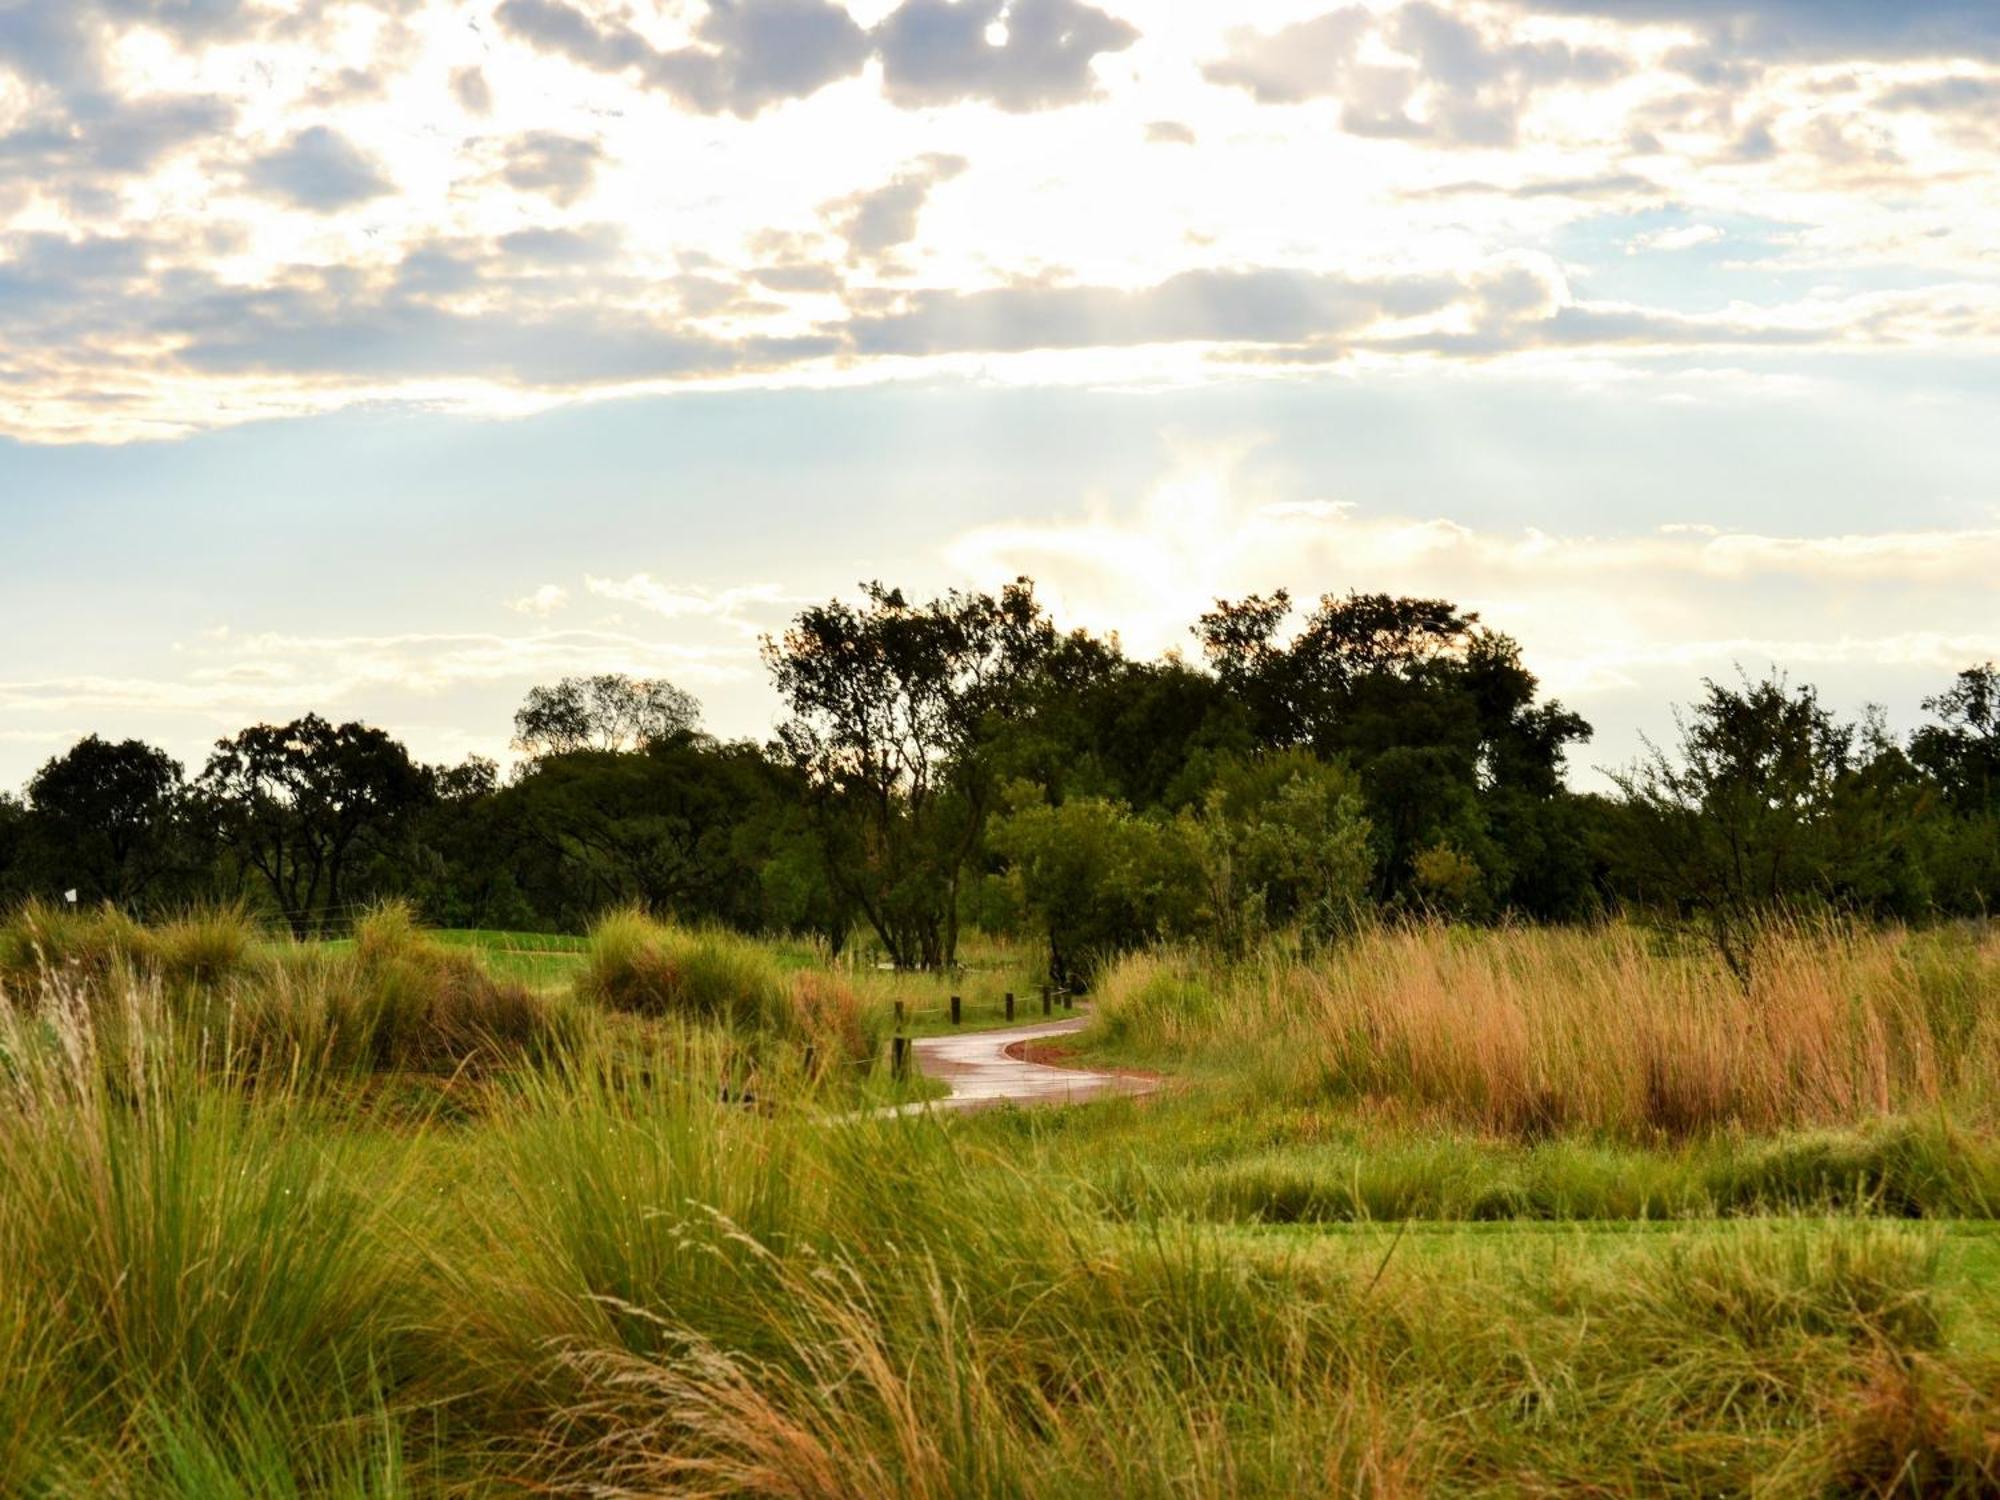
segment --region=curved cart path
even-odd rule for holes
[[[1001,1105],[1069,1104],[1113,1094],[1143,1095],[1157,1088],[1158,1080],[1140,1076],[1052,1066],[1027,1060],[1014,1053],[1019,1044],[1074,1034],[1084,1028],[1087,1019],[1079,1017],[999,1029],[914,1039],[912,1045],[921,1072],[950,1086],[950,1096],[895,1107],[890,1113],[914,1113],[937,1109],[970,1110]]]

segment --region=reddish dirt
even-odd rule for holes
[[[1093,1062],[1078,1062],[1075,1044],[1057,1040],[1029,1039],[1011,1044],[1005,1050],[1005,1055],[1015,1060],[1043,1066],[1064,1068],[1081,1067],[1095,1073],[1158,1084],[1164,1081],[1163,1075],[1141,1070],[1109,1066]]]

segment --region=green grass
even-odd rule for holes
[[[803,1042],[854,1026],[873,1062],[889,1006],[950,990],[936,977],[872,974],[728,937],[624,919],[587,940],[427,934],[386,913],[346,945],[236,956],[227,929],[136,936],[109,923],[57,933],[74,965],[0,1011],[0,1494],[462,1496],[551,1493],[964,1497],[1398,1495],[1982,1495],[2000,1485],[2000,1140],[1967,1097],[1761,1129],[1742,1122],[1640,1139],[1619,1115],[1524,1133],[1481,1112],[1322,1087],[1314,1071],[1278,1066],[1303,1040],[1283,1007],[1304,988],[1243,997],[1267,972],[1212,970],[1203,996],[1157,997],[1114,1045],[1180,1071],[1167,1093],[1064,1110],[827,1122],[899,1092],[877,1067],[807,1070]],[[216,1004],[262,994],[261,1026],[319,1036],[329,976],[342,977],[393,1043],[359,1089],[341,1050],[296,1049],[288,1069],[214,1047]],[[573,1017],[561,1030],[474,1068],[435,1040],[494,1004],[518,955],[561,956],[581,989],[518,990]],[[1928,981],[1978,1027],[1990,971],[1969,963]],[[1032,972],[1019,952],[961,982],[984,1002]]]

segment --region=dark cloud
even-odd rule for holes
[[[805,262],[760,267],[752,274],[756,283],[773,291],[792,293],[821,293],[838,292],[843,284],[840,274],[831,267]]]
[[[1127,49],[1140,35],[1127,22],[1074,0],[906,0],[879,27],[875,39],[882,55],[885,91],[895,103],[916,108],[978,99],[1008,111],[1023,112],[1077,103],[1096,94],[1093,65],[1097,55]]]
[[[1955,75],[1900,86],[1885,92],[1876,102],[1881,107],[1898,110],[1915,110],[1943,114],[1982,116],[2000,125],[2000,78]]]
[[[147,171],[160,160],[192,142],[221,134],[234,120],[233,110],[219,101],[197,96],[176,95],[121,99],[113,94],[77,94],[61,111],[50,111],[46,119],[0,135],[0,165],[35,175],[50,185],[71,188]]]
[[[623,232],[613,225],[593,225],[578,229],[536,227],[502,235],[496,243],[503,255],[534,263],[548,265],[578,265],[604,261],[617,253],[623,242]]]
[[[695,30],[696,46],[662,50],[622,20],[598,17],[568,0],[504,0],[495,17],[515,36],[590,68],[609,73],[634,73],[643,84],[667,93],[685,107],[704,113],[729,113],[747,118],[778,102],[806,96],[861,69],[870,51],[867,36],[843,7],[828,0],[712,0]]]
[[[709,377],[771,369],[837,353],[841,341],[827,336],[728,339],[585,302],[503,318],[459,311],[391,293],[356,291],[331,283],[286,285],[253,291],[219,287],[177,310],[161,329],[182,340],[177,361],[187,369],[209,374],[310,376],[351,380],[470,376],[504,381],[526,387],[563,388],[634,380]]]
[[[1166,343],[1299,343],[1357,331],[1386,316],[1413,316],[1443,309],[1461,295],[1461,284],[1447,276],[1373,280],[1285,269],[1188,271],[1141,289],[1025,283],[969,292],[930,289],[910,294],[894,311],[857,317],[847,325],[857,352],[868,355],[932,355],[956,352],[1007,352]]]
[[[1079,0],[906,0],[870,35],[834,0],[708,0],[691,47],[663,49],[615,14],[594,11],[573,0],[505,0],[495,14],[503,27],[522,40],[601,72],[627,74],[698,112],[749,115],[858,73],[871,55],[881,56],[886,92],[898,105],[928,106],[978,99],[1018,112],[1075,103],[1095,94],[1092,64],[1099,54],[1124,48],[1138,37],[1133,27]]]
[[[262,286],[225,285],[203,269],[172,265],[169,248],[137,237],[70,237],[47,234],[0,235],[0,351],[31,348],[39,365],[76,372],[78,382],[181,372],[343,381],[474,376],[530,387],[568,387],[640,379],[714,376],[774,369],[840,352],[844,340],[824,333],[792,338],[719,337],[690,322],[689,298],[674,312],[640,311],[604,300],[605,280],[588,262],[616,230],[552,231],[507,237],[499,242],[465,241],[418,246],[385,278],[342,267],[295,267]],[[507,299],[508,315],[454,307],[449,299],[466,291]],[[168,343],[175,352],[141,368],[128,353],[131,342]],[[510,268],[525,256],[536,259],[526,280],[512,277]]]
[[[145,24],[187,41],[200,42],[235,38],[249,32],[272,17],[271,8],[244,0],[98,0],[97,8],[112,22]]]
[[[120,96],[111,86],[103,58],[109,38],[106,18],[145,16],[156,10],[155,21],[176,20],[183,28],[218,31],[239,18],[240,7],[216,4],[150,7],[137,4],[42,3],[38,0],[0,0],[0,65],[40,90],[42,97],[14,129],[0,134],[0,167],[73,202],[95,209],[108,207],[119,179],[141,172],[190,143],[226,130],[234,119],[233,109],[219,101],[195,95]]]
[[[825,215],[846,242],[850,261],[875,260],[916,239],[920,215],[934,185],[962,174],[969,165],[963,157],[932,153],[911,163],[886,184],[826,205]]]
[[[0,63],[29,80],[52,85],[60,89],[95,89],[102,83],[101,40],[89,5],[47,4],[34,0],[16,0],[0,6]]]
[[[1688,64],[1731,58],[1762,62],[1971,57],[2000,57],[2000,7],[1991,0],[1517,0],[1524,8],[1546,14],[1591,15],[1628,23],[1677,23],[1695,27],[1705,35],[1706,45]]]
[[[1646,177],[1633,173],[1617,172],[1584,177],[1540,179],[1505,185],[1486,181],[1459,181],[1410,192],[1403,195],[1412,198],[1445,198],[1471,196],[1500,196],[1526,199],[1555,198],[1589,199],[1666,196],[1666,190]]]
[[[1539,89],[1568,84],[1602,84],[1622,76],[1628,66],[1612,52],[1551,41],[1527,42],[1493,38],[1431,0],[1417,0],[1383,14],[1355,5],[1270,32],[1240,31],[1232,36],[1228,54],[1203,66],[1210,82],[1240,88],[1262,103],[1287,104],[1325,98],[1339,102],[1343,128],[1355,134],[1426,140],[1449,145],[1502,148],[1515,142],[1521,115]],[[1408,62],[1378,60],[1367,44],[1378,41]]]
[[[150,259],[160,248],[146,239],[127,236],[70,236],[38,232],[8,235],[0,243],[0,329],[43,336],[57,331],[74,338],[81,330],[67,320],[80,313],[93,321],[113,311],[99,306],[103,298],[114,297],[146,274]]]
[[[515,138],[506,146],[507,162],[501,173],[506,183],[520,190],[542,194],[560,206],[568,206],[589,191],[594,183],[597,166],[603,157],[602,147],[592,139],[565,136],[557,132],[534,131]]]
[[[493,101],[490,87],[482,69],[475,65],[455,69],[451,76],[451,85],[454,96],[462,107],[471,113],[483,116],[490,113]]]
[[[281,147],[254,160],[246,171],[246,181],[254,190],[313,212],[331,212],[393,192],[393,186],[376,163],[337,131],[318,124],[299,131]]]
[[[967,293],[931,289],[902,297],[885,311],[854,316],[843,328],[859,355],[926,356],[1192,343],[1224,346],[1235,359],[1269,363],[1324,363],[1361,351],[1485,358],[1543,348],[1797,346],[1827,343],[1836,336],[1826,331],[1773,326],[1731,317],[1697,317],[1651,309],[1573,304],[1543,270],[1529,263],[1502,263],[1468,274],[1368,278],[1281,268],[1191,271],[1141,289],[1025,283]],[[1884,312],[1858,331],[1873,337],[1895,337],[1894,312]],[[1414,329],[1387,331],[1383,326],[1416,319]],[[1968,327],[1985,316],[1968,309]]]

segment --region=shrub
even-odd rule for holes
[[[1157,952],[1125,958],[1105,973],[1095,993],[1098,1034],[1113,1043],[1143,1051],[1173,1050],[1186,1046],[1195,1037],[1214,1032],[1219,1002],[1198,961],[1188,954]]]
[[[690,930],[653,922],[642,913],[628,909],[611,915],[595,925],[577,985],[578,996],[611,1009],[649,1016],[711,1021],[746,1031],[790,1030],[796,1017],[784,977],[767,950],[752,941],[715,929]]]
[[[377,1069],[447,1069],[504,1056],[534,1054],[547,1049],[571,1033],[570,1019],[560,1004],[516,981],[494,978],[471,951],[446,946],[423,934],[407,905],[389,904],[371,911],[356,927],[350,979],[337,964],[329,977],[337,986],[345,978],[352,987],[343,1018],[336,1014],[335,1030],[345,1029],[364,1049],[361,1060]]]
[[[129,916],[110,906],[85,910],[31,898],[0,927],[0,981],[19,994],[33,988],[46,976],[74,984],[106,980],[121,968],[141,966],[152,956],[149,934]]]
[[[852,986],[836,976],[807,969],[792,976],[790,998],[794,1022],[805,1039],[818,1050],[823,1067],[836,1061],[863,1062],[874,1057],[881,1047],[882,1009],[868,1006]]]
[[[257,954],[261,934],[249,915],[240,905],[198,909],[149,930],[150,961],[166,986],[217,986],[246,974]]]

